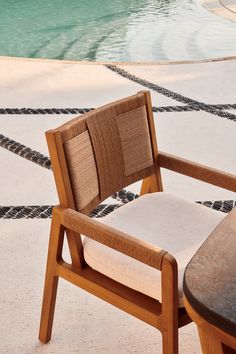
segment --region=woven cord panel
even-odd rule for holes
[[[90,116],[87,120],[87,124],[91,138],[96,158],[97,167],[99,179],[100,195],[101,201],[115,192],[123,188],[125,184],[124,165],[123,152],[115,112],[113,108],[109,107]]]
[[[153,165],[153,160],[151,144],[146,111],[146,106],[143,106],[123,114],[117,117],[121,140],[121,143],[123,151],[125,167],[125,175],[128,176],[134,173]]]
[[[84,208],[95,198],[99,195],[99,191],[98,178],[95,160],[92,146],[89,134],[87,130],[82,133],[78,135],[74,138],[64,143],[64,148],[66,157],[73,191],[75,199],[77,211]]]

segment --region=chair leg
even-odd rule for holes
[[[39,335],[39,340],[44,343],[50,342],[51,337],[52,329],[54,314],[56,299],[58,282],[58,277],[56,274],[57,259],[61,258],[63,243],[64,235],[64,231],[60,224],[59,216],[57,215],[57,211],[54,210],[53,212],[49,244],[47,266],[45,280],[43,300],[42,306],[40,326]]]
[[[39,335],[39,340],[44,343],[46,343],[50,341],[51,337],[52,329],[54,314],[56,300],[58,281],[58,277],[56,276],[48,276],[45,281],[45,285],[44,292],[42,309],[40,326]]]
[[[162,334],[162,340],[163,354],[178,354],[178,326],[176,322],[176,325],[172,323],[170,323],[168,327],[165,328]]]
[[[168,253],[163,256],[162,267],[162,330],[161,328],[163,343],[163,354],[178,354],[178,290],[178,272],[176,260]]]

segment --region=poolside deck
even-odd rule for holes
[[[236,174],[235,158],[236,154],[236,58],[226,60],[178,64],[124,65],[107,66],[100,64],[5,58],[0,58],[0,165],[0,216],[1,282],[0,301],[2,305],[0,317],[1,334],[0,353],[42,353],[46,354],[97,353],[144,353],[148,354],[161,353],[161,336],[156,330],[63,281],[60,282],[52,342],[44,346],[37,340],[50,219],[47,217],[51,206],[57,204],[57,199],[52,174],[50,170],[44,132],[77,115],[85,109],[95,107],[144,89],[151,89],[159,149]],[[234,193],[167,172],[163,172],[164,186],[165,190],[193,201],[219,201],[218,205],[226,208],[234,204],[236,197]],[[192,324],[180,330],[180,354],[200,354],[196,327]],[[136,184],[126,188],[136,193],[140,186]]]

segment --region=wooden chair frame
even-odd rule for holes
[[[92,205],[83,212],[76,211],[63,145],[64,136],[70,134],[73,122],[46,133],[55,180],[60,201],[60,205],[53,209],[44,292],[39,336],[40,341],[47,343],[51,337],[58,282],[59,276],[64,279],[153,326],[161,331],[163,339],[163,354],[178,354],[178,329],[192,321],[187,314],[185,308],[178,308],[178,270],[175,258],[166,251],[119,231],[90,218],[86,214],[97,205]],[[150,266],[161,272],[162,286],[162,303],[145,295],[131,289],[99,273],[87,265],[83,256],[83,248],[80,233],[86,236]],[[145,99],[154,161],[154,169],[148,169],[145,176],[136,176],[135,180],[143,179],[141,190],[141,194],[163,191],[160,168],[165,168],[200,180],[236,192],[236,177],[232,175],[161,152],[158,152],[154,124],[151,101],[149,92],[141,92]],[[66,263],[62,257],[63,241],[66,233],[71,259],[71,264]]]

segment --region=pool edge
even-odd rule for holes
[[[64,60],[44,58],[36,58],[18,57],[4,56],[0,56],[0,60],[26,61],[39,62],[46,62],[66,64],[92,65],[106,65],[110,64],[111,65],[134,66],[141,66],[146,65],[144,66],[163,65],[169,65],[190,64],[207,63],[223,61],[236,60],[236,55],[234,56],[230,56],[213,58],[203,59],[188,60],[174,61],[156,61],[152,62],[146,61],[138,62],[140,61],[134,62],[135,61],[129,62],[118,62],[94,61],[90,61],[68,60]]]

